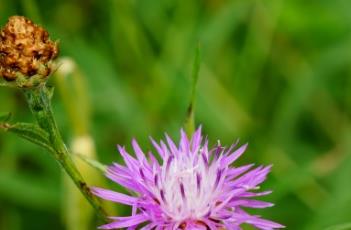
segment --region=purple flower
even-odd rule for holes
[[[285,227],[279,224],[248,213],[245,208],[263,208],[270,207],[274,204],[251,198],[269,194],[272,191],[256,192],[259,186],[265,179],[270,170],[271,166],[260,166],[253,169],[253,164],[236,167],[230,165],[243,154],[248,145],[244,145],[234,150],[236,143],[227,149],[219,145],[209,150],[207,139],[203,140],[200,127],[189,140],[185,133],[181,130],[181,140],[177,147],[167,134],[165,144],[162,140],[160,144],[151,140],[162,161],[161,164],[150,151],[147,158],[135,140],[133,140],[132,144],[136,157],[130,156],[123,147],[117,146],[123,158],[126,166],[115,163],[109,167],[106,174],[108,178],[132,191],[133,196],[99,188],[93,188],[93,193],[103,199],[131,206],[133,215],[126,217],[111,217],[113,222],[100,227],[100,229],[116,229],[121,228],[136,229],[139,225],[142,230],[155,229],[175,230],[180,229],[216,230],[220,229],[241,230],[240,226],[245,223],[264,230],[281,228]]]

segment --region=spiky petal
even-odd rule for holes
[[[160,144],[152,140],[154,146],[161,159],[161,164],[157,161],[155,156],[149,152],[149,161],[135,140],[133,140],[132,144],[136,157],[131,156],[123,147],[119,146],[118,149],[124,160],[125,166],[116,163],[109,167],[106,174],[108,178],[132,191],[136,195],[132,196],[99,188],[93,188],[94,194],[104,199],[134,207],[133,215],[126,217],[112,217],[113,222],[99,227],[103,229],[112,229],[125,228],[134,229],[142,224],[144,230],[151,229],[202,229],[206,230],[225,229],[241,229],[240,226],[245,223],[264,230],[283,228],[280,224],[249,214],[242,208],[264,208],[273,206],[272,203],[251,199],[255,197],[262,196],[270,193],[270,191],[256,192],[259,186],[265,179],[270,170],[271,166],[259,166],[254,169],[252,164],[238,167],[231,166],[246,150],[247,145],[242,146],[235,150],[235,144],[228,149],[219,145],[212,149],[208,149],[208,141],[203,139],[200,126],[189,141],[185,133],[181,130],[181,139],[178,147],[167,134],[166,137],[166,144],[162,140]]]

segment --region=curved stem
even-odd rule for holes
[[[106,222],[106,213],[101,205],[99,201],[91,192],[88,186],[80,173],[77,169],[65,144],[58,129],[52,110],[50,100],[50,93],[46,86],[44,85],[39,87],[30,89],[24,89],[23,91],[25,95],[31,111],[35,117],[40,127],[46,131],[49,135],[49,139],[51,144],[55,151],[53,155],[54,157],[66,172],[71,178],[75,184],[85,197],[95,209],[101,219],[102,218]]]

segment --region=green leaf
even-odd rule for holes
[[[194,108],[196,96],[196,88],[199,76],[200,64],[201,60],[200,55],[200,46],[198,43],[198,45],[195,52],[195,57],[193,65],[192,74],[192,89],[190,101],[187,111],[187,115],[184,126],[186,131],[189,136],[195,131],[195,127]]]
[[[4,113],[0,114],[0,122],[5,122],[9,121],[12,115],[10,112],[8,113]]]
[[[74,153],[74,156],[76,156],[80,159],[82,160],[90,166],[102,172],[103,173],[105,173],[107,168],[107,166],[101,163],[100,162],[85,156],[85,155],[77,153]]]
[[[346,223],[333,226],[327,228],[324,230],[350,230],[351,228],[351,221],[350,223]]]
[[[55,152],[55,151],[51,146],[49,139],[48,133],[47,133],[37,125],[28,123],[17,123],[12,125],[10,124],[5,124],[5,126],[6,130],[16,134],[21,137],[48,150],[51,152]]]
[[[195,57],[193,65],[192,76],[193,81],[192,84],[192,95],[194,98],[194,95],[196,88],[197,83],[199,75],[200,65],[201,60],[200,53],[200,44],[197,45],[195,52]]]

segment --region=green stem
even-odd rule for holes
[[[52,146],[55,150],[54,154],[53,154],[55,158],[71,178],[75,184],[85,197],[90,203],[94,208],[100,217],[106,222],[106,213],[102,207],[99,201],[91,192],[79,171],[77,169],[74,163],[66,146],[63,141],[54,118],[51,106],[49,92],[45,85],[36,88],[28,89],[24,89],[23,91],[26,97],[26,99],[30,107],[31,111],[35,117],[40,127],[46,131],[49,135],[49,139]]]

